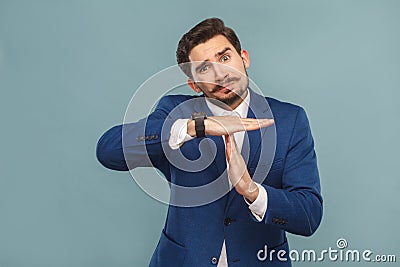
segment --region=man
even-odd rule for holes
[[[171,198],[166,223],[149,266],[291,266],[285,232],[306,236],[312,235],[319,226],[322,215],[322,200],[312,135],[305,112],[301,107],[261,96],[250,89],[246,71],[250,63],[248,52],[242,48],[236,34],[219,19],[211,18],[201,22],[184,35],[178,44],[177,60],[182,70],[188,77],[188,85],[201,96],[176,95],[163,97],[149,116],[135,123],[113,127],[102,136],[97,146],[97,157],[104,166],[116,170],[127,170],[143,166],[153,166],[160,170],[171,184]],[[181,167],[178,159],[189,162]]]

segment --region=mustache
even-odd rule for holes
[[[211,92],[214,93],[218,91],[221,87],[223,87],[224,84],[228,84],[232,82],[236,82],[240,80],[240,77],[230,77],[228,78],[222,82],[218,84],[213,88]]]

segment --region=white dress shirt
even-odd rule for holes
[[[185,142],[190,140],[194,138],[187,134],[187,123],[189,119],[178,119],[173,125],[171,129],[171,133],[169,141],[169,144],[172,149],[177,149]],[[206,98],[205,98],[207,106],[215,116],[238,116],[242,118],[246,118],[248,111],[248,106],[250,102],[250,92],[248,91],[246,97],[238,107],[232,111],[228,111],[216,105],[210,101]],[[244,197],[244,200],[247,204],[250,210],[255,217],[258,221],[262,221],[265,215],[267,207],[268,200],[267,193],[264,187],[257,183],[254,183],[259,187],[259,192],[258,196],[254,202],[250,204]],[[217,267],[228,267],[225,243],[224,239]],[[241,151],[245,134],[245,131],[233,133],[239,150]],[[229,168],[229,164],[227,162],[227,168]],[[229,182],[230,186],[232,187],[230,180]],[[225,140],[224,136],[221,137]]]

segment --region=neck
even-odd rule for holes
[[[235,110],[244,100],[244,98],[240,98],[232,104],[230,105],[228,105],[230,109],[231,110]],[[244,97],[246,97],[245,95]]]

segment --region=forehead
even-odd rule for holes
[[[189,60],[192,61],[203,61],[208,60],[212,61],[215,57],[215,54],[223,50],[228,47],[229,48],[233,51],[235,51],[234,47],[232,45],[226,37],[222,35],[218,35],[203,43],[199,44],[192,49],[189,54]]]

